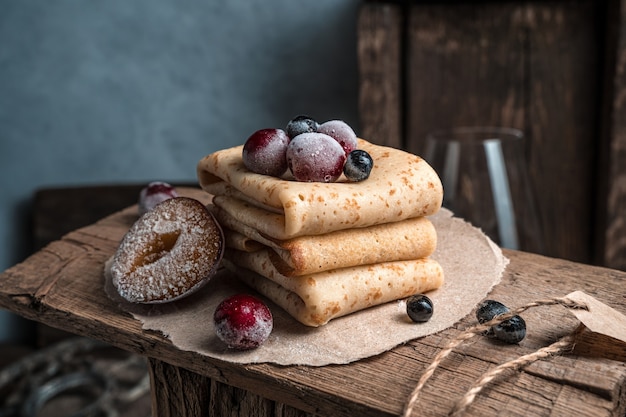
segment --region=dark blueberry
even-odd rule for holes
[[[525,338],[526,332],[526,323],[518,314],[492,327],[494,336],[505,343],[514,344],[518,343]]]
[[[493,300],[485,300],[478,305],[476,312],[476,317],[479,323],[485,323],[490,321],[496,317],[507,313],[510,311],[505,305],[497,301]]]
[[[319,123],[312,118],[306,115],[299,115],[289,121],[285,129],[288,136],[292,139],[296,136],[300,134],[305,133],[317,132],[319,128]]]
[[[415,322],[427,322],[432,317],[433,313],[433,303],[427,296],[422,294],[418,294],[409,297],[406,301],[406,305],[407,313],[411,320]]]
[[[355,182],[363,181],[369,177],[374,164],[372,157],[364,150],[356,149],[349,153],[344,166],[343,169],[344,174],[348,180]]]

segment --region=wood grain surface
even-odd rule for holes
[[[386,416],[399,415],[410,392],[435,355],[472,322],[471,317],[440,333],[410,342],[383,354],[347,365],[318,367],[233,364],[177,349],[160,333],[142,330],[140,323],[109,300],[103,290],[102,265],[114,252],[136,213],[136,207],[131,207],[84,228],[71,232],[0,275],[0,306],[28,318],[68,331],[97,339],[150,358],[154,413],[159,416],[180,415],[355,416]],[[511,372],[480,394],[466,415],[601,416],[622,416],[626,410],[626,366],[622,349],[606,349],[607,344],[583,343],[583,350],[533,363],[520,372]],[[530,310],[523,314],[529,328],[527,338],[519,345],[503,345],[483,337],[476,337],[463,344],[444,361],[427,384],[413,415],[444,416],[479,377],[494,366],[545,346],[574,331],[580,323],[564,307],[554,306]],[[575,290],[582,290],[625,314],[626,298],[620,290],[626,281],[624,272],[514,251],[504,251],[511,261],[500,284],[489,296],[514,307],[536,300],[563,296]],[[207,195],[197,190],[185,190],[185,194],[207,201]]]
[[[403,60],[403,36],[402,13],[398,7],[391,7],[385,4],[374,4],[369,7],[360,8],[358,22],[359,26],[358,32],[367,36],[358,36],[358,62],[360,78],[359,83],[359,112],[362,129],[359,135],[377,144],[391,146],[397,148],[402,148],[404,144],[403,107]]]
[[[606,22],[608,44],[605,71],[603,78],[606,92],[602,106],[602,122],[601,139],[598,166],[605,168],[600,171],[598,179],[598,213],[596,227],[598,231],[595,258],[599,263],[626,271],[626,103],[624,99],[626,92],[626,1],[613,1],[608,8]]]

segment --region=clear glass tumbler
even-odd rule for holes
[[[543,253],[543,239],[535,200],[528,173],[525,155],[525,140],[522,132],[516,129],[500,127],[465,127],[432,132],[427,135],[424,157],[438,173],[442,181],[444,189],[444,206],[452,211],[455,216],[463,218],[480,229],[501,247],[538,253]]]

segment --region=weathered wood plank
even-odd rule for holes
[[[598,233],[595,261],[600,264],[626,271],[626,2],[617,0],[608,1],[606,47],[604,83],[605,93],[603,105],[602,145],[598,162],[599,173],[598,180],[597,211],[598,215],[596,226]]]
[[[47,244],[76,229],[93,223],[100,219],[137,202],[138,196],[142,185],[127,185],[125,186],[104,186],[82,187],[52,188],[40,189],[35,193],[33,203],[33,227],[34,247],[37,251]]]
[[[214,416],[248,417],[248,416],[269,417],[313,417],[313,415],[273,401],[250,392],[215,381],[211,383],[211,393],[210,410],[209,415]]]
[[[359,10],[358,25],[358,43],[359,89],[359,111],[361,123],[361,136],[375,143],[401,148],[403,147],[402,108],[402,37],[403,18],[400,5],[394,4],[366,4]]]
[[[528,37],[527,66],[528,101],[527,106],[527,132],[531,141],[529,151],[529,167],[539,204],[540,215],[546,239],[546,254],[583,262],[592,262],[592,239],[595,166],[594,161],[599,135],[598,108],[602,91],[599,76],[601,61],[598,34],[599,30],[596,26],[599,16],[597,1],[578,2],[537,3],[524,9],[524,26]]]
[[[207,417],[219,415],[231,415],[224,413],[214,414],[207,406],[211,401],[211,383],[210,379],[182,368],[176,367],[154,359],[149,359],[149,370],[151,385],[152,412],[153,416],[164,417]]]
[[[418,153],[423,152],[425,137],[429,131],[462,126],[507,126],[524,130],[524,106],[527,98],[525,94],[524,37],[520,31],[519,4],[507,2],[482,3],[480,8],[473,4],[415,4],[410,9],[406,54],[407,70],[407,147],[411,152]]]
[[[595,25],[599,11],[595,1],[579,2],[516,3],[506,2],[481,3],[480,8],[473,4],[416,4],[411,6],[408,27],[406,103],[407,107],[407,148],[414,153],[422,153],[427,132],[437,129],[462,126],[507,126],[521,129],[527,135],[529,168],[533,187],[538,200],[539,216],[544,230],[545,254],[585,262],[591,262],[594,185],[592,181],[595,174],[594,158],[598,131],[597,111],[601,90],[597,80],[600,63],[598,29]]]

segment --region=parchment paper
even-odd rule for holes
[[[626,317],[622,314],[591,296],[581,291],[575,291],[565,297],[582,304],[588,309],[578,309],[570,310],[588,329],[595,333],[603,334],[612,338],[619,342],[626,343]]]
[[[427,293],[434,303],[434,315],[429,322],[417,324],[408,318],[404,301],[393,302],[336,319],[319,328],[312,328],[302,325],[277,306],[266,300],[274,316],[274,328],[268,340],[258,349],[242,352],[230,350],[215,335],[212,320],[214,309],[225,297],[242,292],[259,295],[243,284],[230,272],[222,270],[199,292],[177,302],[150,306],[129,304],[120,298],[110,282],[110,277],[105,273],[107,294],[125,310],[143,323],[143,328],[163,332],[178,348],[228,361],[240,363],[273,363],[283,365],[300,365],[321,366],[331,364],[344,364],[379,354],[408,341],[446,329],[473,311],[475,307],[500,280],[508,260],[491,240],[479,230],[461,219],[454,217],[448,210],[442,209],[435,215],[430,217],[437,230],[438,246],[432,257],[441,263],[445,276],[445,283],[440,289]]]

